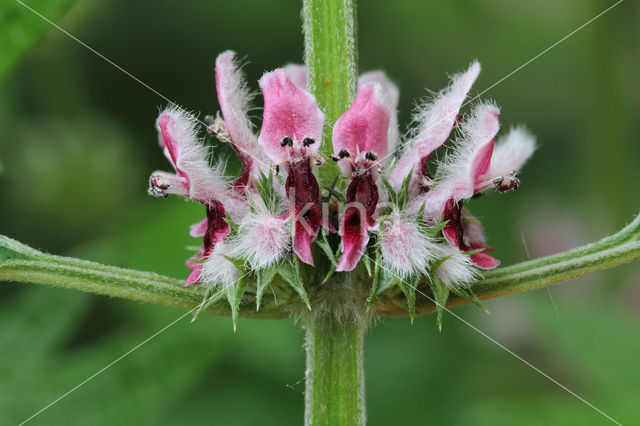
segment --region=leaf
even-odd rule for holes
[[[0,262],[4,260],[21,259],[33,259],[38,257],[41,253],[36,250],[29,247],[17,241],[7,237],[3,235],[0,235]]]
[[[311,306],[302,281],[300,276],[299,265],[296,257],[293,257],[293,260],[291,261],[281,263],[278,267],[278,273],[300,296],[310,311],[311,310]]]
[[[236,283],[236,284],[230,287],[226,291],[226,296],[232,311],[232,315],[233,329],[235,333],[237,326],[237,322],[239,311],[239,307],[241,302],[247,286],[247,278],[243,275]]]
[[[17,64],[20,57],[30,47],[35,43],[43,32],[48,29],[58,31],[50,24],[30,10],[16,1],[3,1],[0,5],[0,26],[3,30],[0,33],[0,70],[0,80]],[[70,0],[30,0],[27,5],[49,19],[55,20],[71,4]]]
[[[434,301],[436,305],[437,315],[436,321],[439,331],[443,330],[442,329],[443,319],[443,315],[449,295],[449,290],[447,286],[442,283],[438,277],[434,274],[431,278],[430,284],[434,298]]]
[[[259,311],[262,296],[265,289],[272,281],[277,273],[277,268],[270,268],[268,269],[262,269],[256,271],[257,279],[256,302],[256,311]]]

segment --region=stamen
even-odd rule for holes
[[[280,144],[282,147],[289,146],[291,147],[293,145],[293,141],[291,137],[287,136],[281,140]]]
[[[150,177],[149,183],[148,194],[155,197],[162,198],[166,198],[169,194],[165,191],[170,187],[167,181],[160,176],[154,175]]]
[[[508,176],[500,176],[493,179],[492,182],[497,190],[502,193],[511,191],[512,190],[516,190],[519,186],[520,182],[518,178],[514,175],[510,175]]]
[[[230,135],[227,129],[223,120],[219,117],[214,117],[211,115],[206,115],[202,121],[207,125],[206,131],[208,136],[215,137],[220,141],[226,143],[230,142]]]
[[[377,160],[377,156],[373,151],[369,151],[365,153],[365,158],[369,160],[373,161]]]
[[[338,154],[340,159],[347,158],[351,157],[350,156],[349,150],[343,149]]]
[[[315,140],[311,138],[307,137],[305,137],[302,142],[303,146],[307,147],[315,143]]]

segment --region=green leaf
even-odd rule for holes
[[[246,276],[242,276],[236,283],[236,284],[228,288],[226,292],[227,299],[231,308],[232,314],[233,330],[236,331],[237,326],[237,322],[239,311],[239,307],[241,302],[247,286],[247,280]]]
[[[41,253],[17,241],[0,234],[0,261],[19,259],[33,259],[38,257]]]
[[[437,315],[436,321],[439,331],[443,330],[442,329],[443,319],[443,315],[449,295],[449,290],[447,286],[442,283],[438,277],[434,274],[431,278],[430,284],[436,305]]]
[[[271,283],[275,276],[277,272],[276,268],[271,268],[267,269],[256,270],[257,279],[256,302],[256,311],[259,311],[261,301],[263,293],[266,287]]]
[[[300,296],[310,311],[311,310],[311,306],[302,281],[300,276],[299,265],[297,258],[293,256],[291,261],[286,261],[282,263],[278,266],[278,273]]]
[[[7,0],[0,3],[0,38],[0,80],[17,64],[20,56],[30,48],[38,39],[45,30],[58,31],[43,19],[27,8],[16,1]],[[70,0],[30,0],[27,4],[37,12],[50,19],[54,20],[64,12],[70,4]]]

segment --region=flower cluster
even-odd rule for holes
[[[533,136],[518,126],[497,141],[499,108],[491,103],[477,103],[466,116],[459,113],[481,68],[476,61],[464,72],[453,76],[448,87],[420,105],[414,117],[414,127],[401,142],[397,119],[398,89],[383,72],[369,72],[359,77],[357,93],[351,107],[335,122],[332,133],[332,156],[325,158],[321,150],[325,118],[313,95],[306,88],[306,69],[292,64],[265,74],[259,83],[264,100],[263,120],[258,136],[247,114],[252,97],[233,53],[227,50],[216,59],[216,86],[221,113],[204,118],[208,135],[231,145],[242,162],[243,172],[235,179],[226,178],[223,165],[211,166],[208,151],[197,130],[199,121],[192,115],[173,105],[161,112],[156,122],[160,144],[176,173],[155,172],[149,180],[149,193],[160,198],[175,193],[204,204],[207,217],[190,228],[192,237],[204,237],[200,251],[186,263],[192,271],[184,284],[207,286],[209,299],[215,294],[226,294],[233,305],[252,284],[259,302],[263,290],[278,275],[309,304],[299,271],[301,264],[313,265],[320,255],[329,259],[329,270],[315,272],[321,278],[366,267],[371,277],[371,300],[397,283],[402,289],[412,310],[416,287],[426,280],[436,297],[452,291],[472,299],[468,284],[475,279],[478,269],[492,269],[499,264],[486,243],[482,227],[463,205],[491,188],[503,193],[518,188],[517,172],[536,148]],[[328,161],[335,161],[342,176],[336,176],[332,182],[319,182],[313,170]],[[440,148],[442,161],[431,160]]]

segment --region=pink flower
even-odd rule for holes
[[[395,113],[395,106],[390,103],[382,84],[375,82],[360,85],[355,99],[349,110],[337,120],[333,130],[333,148],[335,154],[332,158],[338,163],[343,174],[351,180],[347,189],[345,210],[340,227],[340,235],[342,239],[342,256],[337,267],[337,271],[349,271],[354,269],[362,256],[369,239],[367,232],[376,225],[375,215],[379,194],[376,182],[378,175],[377,156],[387,156],[389,143],[389,131],[391,118]],[[379,76],[379,80],[385,81],[385,76]]]
[[[502,193],[518,188],[517,172],[535,150],[535,139],[519,126],[497,141],[499,108],[492,103],[478,103],[466,117],[460,111],[481,67],[474,61],[465,72],[453,76],[448,87],[420,106],[402,147],[397,115],[399,90],[382,71],[369,72],[360,76],[355,100],[333,126],[331,148],[343,179],[333,186],[318,180],[313,170],[325,164],[319,149],[323,141],[324,115],[314,96],[306,90],[307,78],[305,67],[293,63],[263,75],[259,82],[264,100],[263,123],[257,135],[248,116],[252,96],[231,51],[220,54],[216,61],[216,86],[221,112],[205,118],[207,134],[232,145],[244,168],[236,179],[226,179],[223,165],[210,165],[209,152],[197,132],[198,119],[175,106],[163,110],[156,122],[160,144],[175,173],[155,172],[149,180],[149,193],[160,198],[174,193],[203,203],[207,217],[191,227],[190,235],[204,238],[201,250],[186,263],[192,271],[185,284],[204,284],[222,289],[232,288],[239,279],[278,269],[296,257],[308,265],[314,265],[314,245],[316,255],[338,247],[324,238],[316,242],[322,225],[334,233],[338,221],[341,253],[335,271],[344,273],[357,269],[367,250],[374,250],[383,268],[399,278],[439,280],[449,287],[464,286],[477,276],[477,268],[490,269],[500,264],[486,243],[482,226],[466,209],[467,201],[493,188]],[[434,161],[436,150],[442,149],[443,161]],[[328,214],[323,213],[323,200],[332,204]],[[329,222],[328,217],[340,210],[342,216]],[[342,209],[335,207],[338,199],[343,201]]]
[[[325,115],[320,110],[315,99],[310,93],[293,83],[285,70],[279,69],[263,76],[259,81],[264,97],[264,109],[263,122],[259,138],[259,142],[271,159],[285,166],[287,173],[285,189],[289,204],[288,214],[294,217],[293,238],[293,249],[300,259],[310,265],[314,264],[311,248],[311,244],[317,237],[322,221],[319,186],[312,170],[314,163],[322,163],[317,153],[321,141]]]

